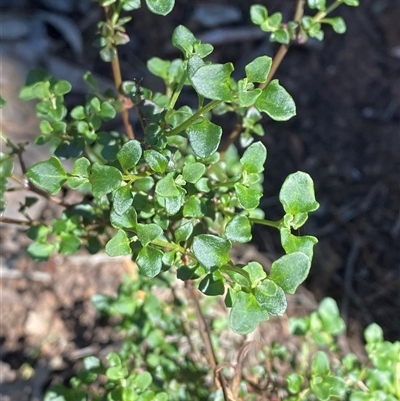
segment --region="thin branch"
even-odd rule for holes
[[[240,117],[240,121],[237,122],[234,127],[232,131],[225,142],[222,146],[220,150],[219,149],[221,159],[224,159],[225,155],[226,152],[230,145],[234,143],[242,131],[243,129],[243,123],[241,118]]]
[[[121,91],[122,79],[121,71],[118,53],[117,49],[114,44],[115,56],[111,61],[112,67],[113,76],[116,88],[118,92],[120,98],[123,103],[124,97]],[[133,129],[129,121],[129,117],[128,110],[124,107],[121,113],[122,118],[126,134],[128,138],[133,139],[135,137]],[[109,7],[104,7],[105,12],[106,16],[107,22],[113,30],[114,25],[112,20],[109,14]]]
[[[217,366],[217,362],[215,352],[212,344],[210,332],[199,302],[197,293],[195,289],[192,284],[188,284],[189,289],[191,297],[193,300],[200,327],[200,331],[206,350],[207,355],[211,366],[214,372]],[[229,396],[226,382],[221,372],[218,371],[217,374],[219,382],[220,382],[224,397],[224,400],[227,401],[230,399]]]
[[[0,223],[11,224],[13,224],[21,226],[26,226],[30,227],[40,223],[35,221],[21,220],[0,216]]]

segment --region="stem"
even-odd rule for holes
[[[240,121],[237,122],[229,136],[225,142],[222,146],[219,152],[220,152],[220,158],[224,160],[225,154],[230,145],[235,142],[237,138],[240,134],[242,132],[243,126],[242,119],[240,116]]]
[[[204,106],[195,113],[185,121],[181,124],[170,131],[165,133],[166,136],[173,136],[178,134],[183,131],[187,128],[194,122],[201,117],[206,113],[214,108],[223,101],[219,100],[213,100],[206,105]]]
[[[282,44],[273,60],[272,64],[271,69],[267,78],[266,82],[260,84],[259,87],[260,89],[264,89],[271,81],[281,63],[289,49],[290,43],[288,44]],[[293,21],[299,23],[304,14],[304,10],[305,0],[298,0],[296,6],[294,17]]]
[[[111,60],[112,65],[112,69],[115,85],[119,95],[119,98],[123,101],[124,96],[121,91],[122,79],[120,65],[117,48],[115,44],[113,45],[115,52],[115,57]],[[126,133],[127,137],[130,139],[134,139],[135,135],[132,127],[129,121],[128,109],[124,108],[121,113],[122,118]],[[109,7],[104,7],[107,22],[113,30],[112,34],[114,34],[114,26],[113,21],[110,15],[110,11]]]
[[[187,78],[187,72],[185,72],[182,77],[178,85],[173,93],[168,106],[169,109],[173,109],[178,99],[183,87],[185,82]]]
[[[28,226],[30,227],[41,223],[38,222],[36,221],[29,221],[21,220],[10,218],[4,217],[0,217],[0,223],[10,224],[14,224],[22,226]]]
[[[326,16],[338,7],[343,3],[343,0],[338,0],[331,4],[326,10],[322,11],[319,11],[313,18],[313,22],[317,23],[322,21],[321,20]]]
[[[233,265],[228,265],[220,267],[221,272],[222,271],[229,272],[233,272],[237,273],[241,275],[250,283],[251,283],[250,277],[248,273],[241,268],[232,264]]]
[[[281,228],[283,224],[283,220],[282,219],[278,221],[272,221],[263,219],[259,219],[249,218],[249,219],[252,223],[274,227],[278,229],[280,229]]]
[[[170,243],[162,240],[156,239],[150,242],[152,243],[152,244],[166,248],[168,248],[174,250],[175,250],[181,253],[185,253],[186,252],[185,248],[182,247],[176,244]]]

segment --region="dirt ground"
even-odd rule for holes
[[[296,170],[306,171],[314,178],[320,209],[310,217],[303,232],[319,237],[312,273],[306,283],[312,302],[332,295],[338,302],[344,317],[350,324],[349,338],[360,338],[363,327],[374,321],[382,326],[387,339],[400,340],[400,78],[400,5],[397,0],[364,0],[359,8],[341,7],[335,14],[343,16],[349,28],[343,36],[326,29],[326,40],[322,43],[311,41],[304,46],[292,46],[276,76],[296,100],[298,116],[285,123],[276,123],[266,118],[263,122],[266,134],[263,140],[269,151],[265,174],[265,195],[262,205],[269,219],[279,218],[281,212],[276,195],[285,177]],[[29,241],[14,228],[1,226],[1,320],[0,324],[2,385],[0,400],[40,400],[44,389],[55,376],[65,378],[70,376],[78,359],[85,354],[105,349],[117,340],[107,324],[98,320],[89,297],[97,292],[114,293],[123,274],[131,268],[127,259],[111,260],[101,256],[90,258],[82,254],[66,258],[57,256],[49,262],[36,264],[25,258],[23,252]],[[104,86],[111,84],[109,66],[101,63],[96,50],[91,45],[95,37],[96,21],[102,16],[91,2],[19,1],[2,9],[16,27],[44,20],[41,37],[17,33],[11,39],[0,36],[2,62],[16,63],[23,73],[34,63],[42,64],[58,77],[72,80],[76,84],[68,101],[72,104],[82,100],[84,89],[80,77],[85,70],[94,70]],[[142,8],[128,28],[132,41],[120,51],[124,79],[143,79],[143,86],[157,88],[160,82],[146,74],[145,61],[155,55],[166,58],[179,57],[169,44],[173,27],[182,22],[197,35],[215,42],[214,62],[233,61],[237,67],[235,74],[241,75],[245,65],[257,55],[274,53],[277,49],[251,28],[246,1],[234,0],[217,2],[233,7],[240,14],[230,23],[225,16],[214,26],[207,26],[207,17],[201,17],[199,6],[216,2],[178,0],[176,8],[168,18],[156,17]],[[28,105],[14,115],[3,115],[0,127],[14,138],[22,140],[35,135],[35,122]],[[254,245],[261,256],[273,260],[281,253],[279,240],[273,231],[258,227],[254,234]],[[295,1],[261,0],[271,11],[282,10],[286,19],[293,13]],[[62,16],[69,24],[69,35],[58,25],[51,22],[49,15]],[[31,54],[19,50],[27,40],[34,48]],[[43,154],[33,150],[29,157],[32,162]],[[21,115],[26,116],[27,125],[21,130]],[[56,4],[69,4],[69,9],[59,10]],[[232,122],[222,121],[228,133]],[[17,88],[10,88],[8,93],[16,93]],[[2,81],[2,94],[6,90]],[[32,375],[32,365],[37,373]]]

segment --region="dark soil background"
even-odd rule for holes
[[[261,203],[268,219],[279,218],[281,214],[277,194],[286,176],[297,170],[307,171],[313,177],[320,209],[312,215],[303,232],[319,237],[314,264],[306,286],[318,300],[331,295],[337,300],[354,336],[360,336],[363,327],[374,321],[381,325],[388,340],[400,340],[400,85],[400,3],[396,0],[364,0],[358,8],[343,6],[333,13],[344,18],[349,28],[343,36],[326,27],[324,43],[311,40],[304,46],[292,45],[276,76],[292,95],[297,103],[297,117],[285,123],[276,123],[266,118],[262,121],[267,135],[263,139],[269,152],[265,172],[265,196]],[[88,272],[77,268],[69,297],[61,290],[70,275],[68,264],[78,265],[64,259],[57,259],[49,264],[34,264],[23,258],[24,243],[19,233],[2,226],[1,244],[2,256],[2,360],[12,371],[18,369],[37,352],[47,353],[38,344],[38,333],[32,336],[32,318],[43,319],[43,312],[28,319],[32,310],[57,311],[57,319],[46,322],[54,333],[65,332],[64,346],[58,355],[72,352],[67,344],[72,338],[75,349],[108,344],[109,331],[96,331],[94,312],[88,307],[90,295],[97,291],[114,291],[124,268],[113,273],[116,280],[105,288],[106,268],[100,268],[103,281],[87,282]],[[103,16],[91,1],[4,1],[0,2],[2,16],[1,55],[3,79],[8,64],[11,70],[26,72],[32,65],[42,65],[58,77],[73,80],[74,90],[68,101],[73,104],[82,100],[85,89],[80,78],[84,71],[93,70],[104,86],[112,85],[110,66],[102,63],[92,43],[96,36],[96,22]],[[166,18],[153,15],[143,7],[128,26],[131,42],[120,50],[123,79],[142,79],[142,85],[154,89],[161,88],[161,82],[146,72],[145,63],[150,57],[174,58],[180,55],[170,45],[171,34],[176,24],[185,24],[198,36],[214,44],[213,62],[235,62],[236,76],[240,78],[246,64],[258,55],[276,53],[277,45],[271,44],[252,27],[248,12],[248,3],[240,0],[199,1],[177,0],[175,10]],[[2,130],[16,140],[31,138],[37,133],[34,118],[26,118],[27,127],[21,130],[21,116],[29,115],[29,106],[19,105],[5,110],[0,122]],[[274,260],[281,252],[279,240],[273,231],[257,227],[253,240],[259,252]],[[199,11],[205,4],[225,4],[240,14],[231,22],[223,12],[215,26],[209,26],[209,16],[202,17]],[[266,5],[270,11],[282,11],[285,19],[292,18],[296,1],[265,0],[258,2]],[[6,86],[21,83],[21,79],[3,80],[1,84],[2,96],[10,98],[20,89]],[[58,366],[48,367],[40,388],[49,380],[49,373],[65,366],[52,361]],[[221,121],[228,134],[234,123],[229,116]],[[4,396],[1,400],[34,399],[32,388],[27,398]],[[44,154],[33,151],[28,162],[34,162]],[[191,93],[184,93],[187,101],[196,101]],[[4,33],[15,30],[14,36],[5,38]],[[22,273],[13,276],[13,270]]]

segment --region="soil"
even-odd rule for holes
[[[326,29],[326,40],[322,43],[312,40],[303,46],[292,46],[280,67],[276,76],[292,95],[297,103],[297,117],[285,123],[276,123],[266,118],[262,121],[267,134],[262,139],[269,150],[265,173],[265,196],[261,204],[270,220],[281,216],[277,194],[286,176],[297,170],[306,171],[314,178],[320,209],[311,216],[303,232],[320,238],[311,274],[305,285],[312,304],[326,296],[332,296],[338,301],[342,314],[349,324],[348,338],[359,344],[363,327],[374,321],[383,327],[386,339],[400,340],[400,187],[400,4],[395,0],[364,0],[359,8],[342,7],[334,14],[343,16],[349,28],[343,36]],[[98,319],[89,297],[97,292],[114,294],[124,272],[130,272],[132,267],[127,259],[111,260],[102,256],[90,257],[83,254],[67,257],[56,257],[45,263],[34,263],[23,255],[29,240],[14,227],[1,226],[1,320],[0,324],[2,385],[0,400],[41,400],[44,389],[51,381],[69,378],[76,367],[76,361],[84,354],[106,349],[118,340],[110,325]],[[178,0],[175,10],[166,18],[156,17],[142,8],[127,29],[133,40],[120,51],[123,76],[127,79],[142,79],[143,85],[156,89],[161,83],[145,73],[145,61],[155,55],[166,58],[179,57],[169,45],[172,31],[177,24],[185,24],[197,35],[209,35],[219,29],[234,28],[241,33],[251,26],[246,3],[240,0],[218,1],[241,10],[242,16],[233,25],[208,27],[190,17],[199,5],[199,1]],[[84,13],[76,6],[63,15],[73,21],[83,40],[84,51],[80,54],[54,26],[47,25],[46,36],[48,45],[38,61],[49,68],[57,61],[64,67],[50,72],[72,77],[78,71],[93,70],[106,86],[110,75],[109,65],[102,64],[91,44],[95,37],[97,12],[94,3]],[[278,48],[253,32],[244,40],[232,40],[233,34],[220,31],[221,44],[216,44],[212,59],[217,62],[232,61],[237,67],[235,74],[241,75],[246,64],[259,54],[274,54]],[[254,252],[272,261],[281,253],[279,240],[273,231],[258,227],[254,234]],[[21,11],[17,4],[12,7],[13,16],[41,11],[63,14],[49,6],[51,1],[33,1]],[[271,11],[282,10],[286,19],[292,15],[295,2],[261,1]],[[20,140],[26,133],[34,135],[34,129],[30,128],[20,134],[14,130],[12,119],[7,124],[8,134]],[[19,65],[25,62],[4,41],[5,55]],[[70,99],[71,104],[81,100],[84,89],[78,82]],[[221,120],[228,133],[234,121]],[[45,205],[36,214],[50,213]],[[40,154],[33,152],[30,162],[36,161]],[[186,93],[188,101],[195,101],[192,94]],[[20,113],[14,120],[20,128]],[[215,3],[202,0],[201,4]]]

